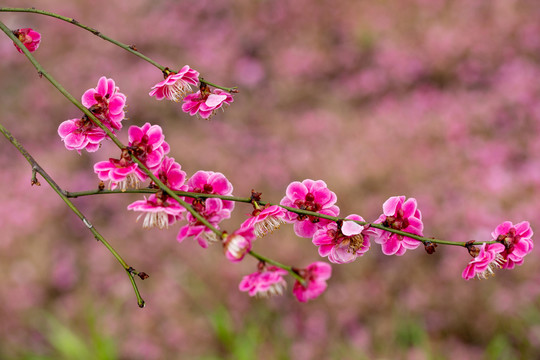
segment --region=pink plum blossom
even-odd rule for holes
[[[131,154],[135,155],[149,170],[154,172],[158,170],[164,157],[170,150],[168,143],[164,141],[164,136],[160,126],[147,123],[141,127],[131,126],[128,131],[129,142],[127,148],[123,149],[119,160],[111,158],[107,161],[98,162],[94,166],[94,170],[102,181],[110,180],[110,188],[115,189],[118,185],[123,190],[130,188],[137,188],[140,181],[145,181],[148,177],[131,158]]]
[[[369,250],[370,246],[369,236],[367,232],[363,233],[364,227],[352,221],[344,221],[339,229],[336,222],[330,222],[323,227],[317,230],[313,236],[313,244],[319,247],[319,254],[322,256],[328,256],[329,261],[340,264],[352,262]],[[360,221],[366,221],[360,216],[354,214],[346,217],[348,219]]]
[[[124,191],[129,188],[138,188],[140,182],[145,180],[147,177],[141,177],[139,172],[136,171],[138,167],[137,163],[133,162],[127,150],[123,150],[122,155],[120,159],[115,159],[111,158],[107,161],[103,161],[99,162],[94,165],[94,171],[98,176],[99,179],[103,181],[110,181],[109,188],[114,190],[117,187]]]
[[[77,150],[80,155],[81,150],[85,149],[89,152],[94,152],[98,150],[101,142],[107,137],[105,131],[98,127],[85,116],[83,118],[67,120],[61,123],[58,129],[58,133],[64,143],[67,150]]]
[[[389,198],[383,205],[383,214],[373,223],[378,224],[382,224],[386,227],[411,233],[417,235],[422,236],[423,224],[421,218],[421,212],[417,208],[417,204],[416,199],[410,198],[405,201],[405,196],[395,196]],[[420,241],[404,236],[371,227],[368,231],[375,235],[374,242],[381,244],[382,250],[385,255],[403,255],[407,250],[416,249],[421,243]]]
[[[500,241],[505,246],[505,250],[501,254],[506,261],[502,267],[506,269],[513,269],[517,265],[522,265],[524,256],[531,252],[533,248],[533,243],[531,237],[533,236],[533,232],[528,221],[524,221],[514,225],[509,221],[505,221],[497,226],[496,229],[491,233],[494,240]]]
[[[119,88],[115,86],[115,83],[113,79],[108,79],[103,76],[98,81],[97,87],[89,89],[84,93],[81,100],[82,104],[86,107],[112,131],[121,129],[122,127],[121,121],[124,119],[125,115],[124,109],[126,102],[126,97],[124,94],[119,92]]]
[[[254,273],[244,276],[239,285],[239,291],[248,291],[250,296],[256,296],[265,297],[277,295],[282,295],[283,291],[286,287],[286,283],[283,277],[289,273],[285,270],[274,266],[267,266]]]
[[[157,193],[162,195],[160,197],[155,194],[150,195],[148,199],[140,200],[134,202],[127,207],[128,210],[132,210],[142,212],[137,219],[144,215],[143,228],[147,229],[149,228],[156,227],[160,229],[168,228],[169,225],[173,224],[176,220],[181,219],[182,213],[186,210],[174,200],[168,197],[160,192]]]
[[[168,187],[173,190],[182,190],[187,189],[187,185],[184,184],[186,179],[186,173],[181,169],[181,165],[174,160],[176,159],[165,156],[162,161],[160,166],[154,174],[157,177]]]
[[[261,238],[279,228],[283,224],[285,223],[284,219],[286,215],[286,211],[282,207],[275,205],[271,206],[268,204],[262,208],[256,209],[252,212],[251,216],[241,224],[241,227],[254,227],[255,234],[257,238]]]
[[[177,241],[181,242],[186,238],[192,236],[197,240],[200,246],[204,248],[208,248],[208,242],[215,242],[219,240],[214,232],[209,229],[190,213],[188,213],[187,216],[188,224],[181,228],[177,237]],[[223,202],[221,199],[213,198],[209,198],[205,201],[195,200],[192,204],[193,208],[209,222],[210,224],[219,229],[218,223],[225,219],[230,218],[231,211],[223,207]]]
[[[244,228],[242,227],[231,234],[227,234],[223,242],[223,246],[226,258],[233,262],[238,262],[242,260],[245,256],[251,249],[252,243],[255,239],[254,227]]]
[[[301,182],[296,181],[291,183],[287,188],[285,197],[281,200],[280,204],[286,206],[332,216],[337,216],[339,213],[339,209],[335,204],[337,200],[335,193],[329,190],[325,182],[321,180],[314,181],[309,178]],[[312,237],[316,230],[327,224],[329,220],[310,215],[306,215],[287,212],[286,216],[286,220],[294,222],[294,230],[297,235],[301,237]]]
[[[486,279],[488,275],[494,275],[494,269],[503,267],[505,260],[501,254],[505,250],[505,246],[503,244],[499,243],[490,244],[484,243],[481,247],[477,256],[473,258],[463,271],[462,277],[467,280],[471,279],[476,276],[479,279]]]
[[[133,153],[146,167],[152,171],[156,171],[159,167],[165,155],[169,153],[170,149],[168,143],[164,141],[165,137],[160,126],[158,125],[152,125],[149,123],[145,123],[142,127],[130,126],[128,133],[128,147]],[[138,170],[140,177],[146,178],[146,175],[139,168]]]
[[[212,194],[228,196],[232,195],[233,190],[233,186],[229,180],[225,176],[225,175],[219,172],[205,171],[199,170],[187,182],[187,191],[204,194]],[[232,211],[234,208],[234,202],[230,201],[223,201],[223,207]],[[190,203],[194,200],[189,198],[185,200]]]
[[[28,50],[28,51],[32,52],[36,51],[39,46],[41,39],[41,34],[38,32],[30,28],[25,28],[21,29],[13,30],[13,33],[24,45]],[[14,42],[14,45],[20,53],[23,53],[21,49]]]
[[[124,118],[124,109],[126,98],[124,94],[117,92],[118,88],[115,85],[114,80],[101,77],[96,88],[87,90],[82,97],[82,103],[111,131],[119,130],[122,126],[121,122]],[[67,120],[61,123],[58,129],[58,133],[68,150],[76,150],[80,153],[83,148],[90,152],[94,152],[99,149],[101,141],[106,138],[106,133],[85,115],[80,119],[75,119]]]
[[[166,78],[166,79],[153,86],[149,94],[151,96],[156,96],[156,100],[162,100],[165,98],[177,102],[181,101],[184,96],[189,92],[191,92],[191,85],[197,85],[199,80],[199,72],[190,68],[187,64],[177,73],[171,72]]]
[[[293,293],[300,302],[306,302],[317,297],[323,293],[327,287],[326,280],[330,278],[332,270],[329,264],[322,262],[316,262],[311,264],[306,268],[298,271],[299,275],[304,279],[304,284],[302,284],[297,280],[294,285],[293,289]]]
[[[224,105],[229,105],[233,102],[233,98],[231,94],[220,89],[215,89],[211,94],[209,91],[199,91],[196,93],[185,96],[183,100],[182,109],[185,112],[191,115],[196,115],[207,120],[220,108]]]

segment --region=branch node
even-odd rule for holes
[[[32,170],[31,186],[35,185],[38,186],[42,186],[37,178],[37,173],[38,171],[36,167],[33,167]]]
[[[139,272],[137,275],[142,279],[140,280],[144,280],[148,278],[150,276],[147,273],[143,272]]]
[[[85,218],[82,219],[82,220],[86,227],[90,229],[94,226]]]
[[[251,191],[251,200],[252,204],[254,202],[260,203],[261,199],[262,192],[256,192],[253,188]]]
[[[475,241],[476,240],[471,240],[466,243],[465,246],[472,257],[477,257],[479,253],[480,249],[477,247],[473,245]]]
[[[426,252],[431,255],[432,254],[435,252],[435,248],[437,247],[437,244],[430,241],[426,241],[424,244]]]

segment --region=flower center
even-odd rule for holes
[[[364,241],[362,234],[357,234],[348,238],[346,241],[350,241],[349,242],[348,252],[354,254],[360,249],[363,247]]]
[[[385,221],[384,221],[383,225],[397,230],[401,230],[406,228],[409,226],[409,222],[408,218],[404,217],[403,209],[399,209],[396,214],[395,216],[387,216]]]
[[[521,240],[521,236],[517,234],[516,235],[516,230],[515,228],[511,228],[506,234],[502,234],[497,237],[497,241],[499,241],[505,245],[506,249],[509,253],[511,253],[516,243],[517,244]]]
[[[299,199],[295,200],[294,204],[300,209],[314,212],[318,212],[322,207],[320,204],[315,202],[315,198],[312,193],[308,193],[305,197],[305,200],[301,200]],[[298,214],[298,220],[302,220],[309,219],[312,223],[316,223],[320,220],[318,217],[310,215]]]

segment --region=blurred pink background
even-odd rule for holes
[[[491,231],[502,221],[530,221],[533,229],[539,229],[540,191],[540,3],[531,0],[453,1],[432,0],[356,1],[339,0],[141,1],[46,1],[5,0],[3,6],[36,7],[71,17],[125,43],[135,44],[142,53],[175,70],[188,63],[211,82],[241,88],[232,105],[207,122],[185,115],[178,104],[149,98],[148,90],[163,77],[159,69],[69,23],[36,14],[0,13],[0,20],[13,29],[31,27],[42,33],[42,43],[34,56],[77,99],[102,76],[112,77],[128,99],[128,125],[149,122],[163,126],[172,155],[189,175],[200,169],[223,172],[232,182],[237,196],[249,196],[252,188],[263,192],[263,201],[279,202],[291,180],[323,179],[337,195],[343,217],[354,212],[372,221],[380,214],[382,203],[392,194],[417,198],[424,217],[425,235],[454,241],[489,240]],[[126,211],[127,205],[143,196],[115,195],[75,199],[76,204],[132,267],[151,275],[138,285],[148,307],[138,310],[130,283],[121,267],[43,181],[42,187],[30,187],[31,170],[24,159],[6,140],[0,140],[1,191],[0,230],[0,359],[339,359],[533,359],[540,355],[540,269],[537,249],[526,258],[524,265],[485,281],[464,281],[459,275],[471,257],[462,249],[439,246],[431,257],[421,248],[399,257],[385,257],[378,246],[352,264],[336,266],[325,295],[307,304],[299,304],[291,294],[266,300],[254,299],[236,289],[242,276],[256,270],[256,260],[249,258],[237,265],[226,261],[219,246],[203,250],[193,241],[175,242],[179,225],[164,231],[143,231],[135,213]],[[65,149],[56,132],[61,121],[81,116],[79,111],[57,92],[4,37],[0,42],[0,120],[66,191],[93,190],[99,182],[91,167],[95,162],[118,156],[118,150],[107,142],[99,152],[78,154]],[[309,239],[295,238],[291,225],[256,243],[254,249],[286,264],[302,267],[321,258]],[[224,223],[224,228],[233,231],[251,210],[247,205],[237,204],[233,219]]]

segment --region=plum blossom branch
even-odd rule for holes
[[[39,173],[62,199],[66,204],[77,216],[92,233],[96,239],[102,243],[113,255],[122,266],[128,275],[136,296],[138,305],[141,308],[145,306],[145,302],[140,295],[138,288],[134,280],[134,276],[143,274],[136,271],[126,263],[123,259],[109,243],[105,239],[83,214],[71,201],[64,193],[65,193],[61,188],[36,161],[9,131],[0,123],[0,131],[25,158],[30,164],[32,168],[32,184],[40,185],[36,178],[36,173]],[[0,27],[4,26],[0,21]]]
[[[37,184],[35,173],[39,172],[55,191],[64,201],[73,212],[78,216],[94,235],[94,237],[104,245],[113,255],[122,266],[127,273],[137,298],[138,307],[144,307],[145,303],[140,294],[134,279],[136,275],[144,279],[148,275],[138,272],[126,263],[120,255],[115,250],[65,195],[64,192],[52,179],[37,163],[33,158],[11,134],[0,124],[0,130],[9,141],[16,147],[32,166],[32,182]],[[58,83],[53,77],[48,74],[30,53],[30,52],[14,34],[10,30],[4,23],[0,21],[0,28],[22,51],[38,71],[39,75],[44,77],[64,95],[69,100],[89,117],[96,121],[96,124],[101,127],[108,133],[112,135],[109,129],[99,122],[97,118]],[[116,145],[122,147],[122,143],[116,138],[110,137]]]
[[[273,231],[286,222],[294,223],[294,232],[300,237],[312,238],[313,244],[319,247],[319,254],[334,263],[349,263],[370,249],[370,241],[380,244],[384,254],[400,256],[424,243],[427,252],[432,255],[437,244],[451,245],[465,247],[474,259],[462,276],[467,279],[475,276],[484,277],[496,268],[512,268],[523,263],[523,257],[532,250],[532,231],[528,222],[500,224],[492,236],[493,241],[480,242],[470,241],[463,243],[424,237],[422,218],[416,199],[403,196],[392,196],[383,205],[383,214],[373,222],[365,221],[360,215],[352,214],[344,218],[338,217],[337,195],[329,190],[324,181],[307,179],[290,183],[279,206],[260,201],[260,193],[252,192],[251,199],[232,197],[232,184],[220,173],[221,178],[216,182],[222,190],[216,190],[208,179],[216,173],[198,171],[184,187],[185,174],[173,159],[163,160],[163,155],[170,151],[159,126],[147,123],[143,128],[131,127],[128,147],[119,141],[113,129],[121,129],[120,120],[107,114],[124,116],[125,95],[118,93],[113,80],[102,77],[97,87],[86,92],[81,103],[74,98],[44,70],[28,51],[23,51],[38,71],[39,76],[43,76],[84,113],[82,124],[104,132],[97,135],[89,131],[83,135],[89,140],[80,144],[70,138],[73,119],[62,123],[59,133],[68,149],[95,151],[107,135],[122,151],[122,159],[110,159],[111,166],[101,162],[93,166],[101,180],[111,180],[111,189],[115,188],[120,181],[129,185],[135,184],[134,178],[122,178],[111,170],[117,168],[135,170],[141,181],[150,178],[160,194],[127,206],[129,210],[147,212],[144,227],[149,223],[162,228],[182,217],[182,212],[187,210],[192,217],[188,218],[189,224],[181,229],[176,239],[180,242],[188,236],[194,236],[202,247],[207,247],[207,241],[221,240],[227,259],[234,262],[241,261],[247,253],[259,260],[258,272],[250,275],[241,287],[242,292],[260,287],[260,292],[281,293],[284,282],[281,276],[289,272],[296,280],[293,292],[301,302],[315,298],[326,289],[326,281],[331,275],[331,267],[327,263],[316,262],[303,269],[284,265],[251,251],[252,241]],[[199,77],[199,73],[186,65],[177,73],[165,68],[139,53],[135,47],[126,45],[104,36],[97,30],[81,25],[75,20],[39,10],[0,8],[0,11],[13,11],[32,12],[50,16],[72,23],[148,61],[163,72],[167,78],[153,87],[149,95],[161,100],[165,98],[175,101],[183,100],[182,111],[207,119],[219,108],[232,102],[232,95],[218,89],[237,92],[235,88],[224,88],[205,81]],[[249,218],[232,234],[220,230],[216,219],[229,217],[235,201],[250,203],[256,208]],[[102,118],[90,100],[104,101],[107,116]],[[154,144],[165,166],[157,173],[158,160],[156,156],[146,156],[152,153]],[[92,195],[92,192],[70,193],[57,189],[65,198]],[[135,288],[133,274],[144,278],[145,273],[138,273],[123,263]],[[24,43],[14,38],[18,32],[8,33],[1,22],[2,28],[18,48]],[[185,95],[196,82],[200,82],[200,90],[195,94]],[[177,178],[171,182],[167,172],[176,165]],[[152,127],[157,137],[149,143],[147,132]],[[37,170],[33,168],[32,183],[38,183],[35,175]],[[82,216],[83,223],[91,229],[92,225]],[[168,196],[176,202],[166,203]],[[472,245],[483,245],[479,251]],[[207,85],[218,88],[211,91]]]
[[[6,33],[15,43],[24,48],[23,51],[26,56],[38,71],[39,75],[46,78],[50,83],[72,103],[78,108],[99,127],[103,130],[112,141],[122,150],[126,149],[125,145],[113,134],[111,130],[107,127],[88,109],[80,102],[76,99],[43,68],[24,46],[2,22],[0,22],[0,29]],[[130,154],[133,161],[137,163],[141,170],[146,173],[153,182],[189,211],[194,217],[220,237],[222,236],[222,232],[213,226],[187,203],[183,200],[157,178],[134,154]]]
[[[135,45],[128,45],[118,41],[103,34],[98,30],[83,24],[73,18],[66,17],[58,14],[33,8],[11,8],[6,7],[0,8],[0,12],[14,12],[33,13],[52,17],[64,21],[88,31],[104,40],[109,42],[125,50],[151,64],[163,72],[163,73],[168,75],[170,72],[167,67],[160,64],[138,51]],[[233,93],[238,92],[237,87],[225,87],[211,83],[201,78],[200,77],[199,82]]]
[[[465,247],[473,245],[492,244],[497,241],[456,242],[440,239],[421,236],[404,231],[387,227],[381,224],[372,223],[365,221],[361,221],[332,216],[311,211],[299,209],[278,204],[274,204],[269,202],[259,202],[260,205],[276,205],[285,209],[293,213],[321,218],[336,222],[341,221],[351,221],[364,226],[367,226],[385,231],[412,238],[425,244],[428,243]],[[92,190],[77,192],[66,192],[65,195],[73,198],[85,196],[104,194],[144,193],[157,193],[158,189],[145,188],[147,189],[128,189],[124,191],[116,190]],[[205,199],[206,198],[217,198],[223,200],[244,203],[251,203],[253,198],[229,196],[214,194],[207,194],[182,191],[173,191],[176,195],[180,196]]]

